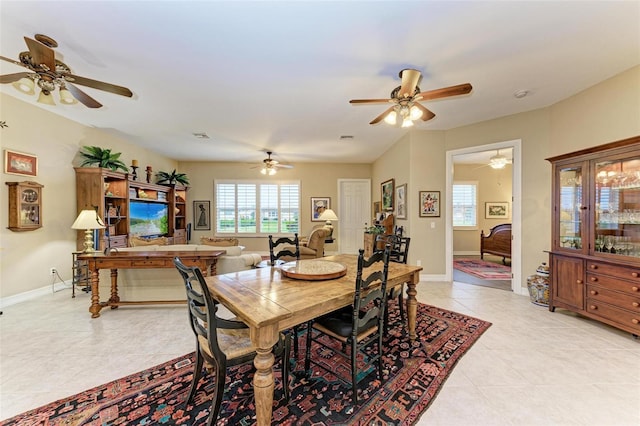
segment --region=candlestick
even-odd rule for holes
[[[138,160],[134,159],[133,158],[131,166],[134,167],[138,167],[139,163],[138,165]]]
[[[134,181],[137,180],[137,165],[132,164],[131,169],[132,167],[132,178]]]

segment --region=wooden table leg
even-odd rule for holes
[[[92,318],[96,318],[100,316],[100,312],[101,308],[99,300],[99,269],[92,269],[91,272],[91,305],[89,311],[91,314]]]
[[[416,297],[417,293],[416,286],[419,281],[419,274],[417,278],[414,275],[414,279],[406,283],[408,287],[407,292],[408,297],[407,300],[407,309],[408,331],[409,337],[411,340],[415,340],[417,336],[416,331],[417,303]]]
[[[109,303],[113,303],[117,304],[120,300],[118,293],[118,286],[117,281],[118,273],[117,269],[111,269],[111,297],[110,295]],[[111,309],[115,309],[119,307],[117,305],[115,306],[111,306]]]
[[[256,349],[257,354],[254,360],[254,365],[256,369],[253,382],[256,405],[256,416],[258,426],[267,426],[271,424],[274,390],[274,379],[273,372],[274,356],[272,350],[278,339],[279,332],[276,325],[270,325],[256,329],[251,328],[251,339]]]

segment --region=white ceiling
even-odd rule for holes
[[[43,33],[58,41],[57,55],[78,75],[129,87],[135,94],[131,99],[89,88],[80,87],[105,106],[100,109],[89,109],[81,105],[48,107],[35,102],[35,98],[17,92],[10,84],[0,85],[0,91],[86,125],[102,129],[177,160],[262,161],[264,150],[273,150],[281,162],[372,162],[406,132],[382,123],[376,126],[367,124],[387,107],[383,105],[351,106],[348,101],[355,98],[386,98],[399,83],[398,72],[410,66],[423,72],[422,91],[469,82],[475,89],[468,95],[425,103],[437,117],[414,128],[426,130],[443,130],[551,105],[640,63],[640,1],[549,1],[541,2],[383,1],[291,2],[199,1],[46,1],[0,1],[0,55],[15,59],[27,48],[22,37]],[[23,68],[0,60],[0,74],[20,72]],[[512,95],[517,90],[528,90],[530,95],[518,100]],[[206,132],[210,139],[195,139],[193,132]],[[354,139],[340,140],[346,134]]]

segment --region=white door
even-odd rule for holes
[[[338,222],[339,240],[338,249],[339,253],[344,253],[357,254],[359,249],[363,247],[363,243],[365,223],[371,225],[372,216],[371,207],[371,183],[370,179],[338,179],[338,188],[339,208],[337,214],[339,218]]]

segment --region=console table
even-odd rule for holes
[[[226,253],[225,251],[204,251],[200,252],[192,251],[137,251],[135,252],[111,252],[107,255],[100,252],[78,254],[77,259],[86,263],[91,276],[91,304],[89,311],[93,319],[100,316],[100,310],[108,305],[112,310],[122,305],[176,304],[185,302],[186,300],[127,301],[121,301],[118,292],[118,286],[117,281],[118,269],[142,269],[165,268],[175,268],[173,261],[174,257],[179,257],[186,266],[198,266],[204,275],[216,275],[216,264],[218,257]],[[111,294],[109,300],[105,302],[100,302],[99,287],[99,269],[111,269]]]

